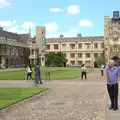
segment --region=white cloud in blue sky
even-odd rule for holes
[[[51,22],[53,23],[45,23],[44,26],[45,26],[47,31],[51,32],[55,32],[58,31],[58,24],[55,22]]]
[[[112,13],[114,9],[120,10],[120,0],[108,1],[110,0],[102,0],[98,1],[94,0],[90,1],[86,0],[62,0],[58,1],[54,0],[34,0],[36,1],[30,0],[0,0],[0,25],[3,26],[3,29],[12,31],[13,32],[24,33],[22,32],[28,33],[29,31],[30,26],[32,30],[32,34],[35,35],[35,27],[38,26],[43,26],[45,25],[47,29],[47,36],[56,36],[56,34],[59,38],[59,34],[63,34],[66,36],[75,36],[79,33],[81,33],[83,37],[84,36],[93,36],[104,35],[104,16],[108,16],[112,17]]]
[[[7,27],[11,25],[12,25],[12,21],[0,21],[0,26],[3,27]]]
[[[75,15],[80,13],[80,6],[78,5],[70,5],[69,7],[68,5],[67,11],[68,13],[73,14]]]
[[[50,11],[52,12],[59,13],[57,12],[62,12],[63,10],[64,9],[56,8],[50,8]]]
[[[78,24],[79,26],[88,27],[92,27],[93,25],[92,21],[88,20],[81,20]]]
[[[6,7],[11,5],[12,4],[10,0],[0,0],[0,9],[2,7]]]

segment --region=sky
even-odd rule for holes
[[[2,26],[4,30],[5,30],[17,33],[27,33],[29,32],[29,28],[31,28],[32,37],[33,36],[35,36],[35,30],[36,26],[45,26],[46,28],[46,36],[49,37],[59,37],[60,34],[62,34],[66,37],[76,37],[80,32],[82,36],[103,36],[104,34],[104,16],[108,16],[112,17],[113,11],[116,10],[120,11],[120,0],[68,0],[0,0],[0,26]]]

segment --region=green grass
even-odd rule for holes
[[[67,79],[72,79],[80,76],[81,75],[81,71],[80,68],[41,68],[41,71],[42,79],[46,79],[45,74],[47,73],[45,72],[50,72],[51,78],[50,76],[51,80]],[[25,80],[26,78],[27,71],[25,68],[24,70],[8,71],[4,72],[0,72],[0,80]],[[89,68],[88,68],[87,72],[90,72],[94,70],[95,69]],[[33,73],[33,78],[34,76],[34,71]]]
[[[8,107],[8,106],[21,101],[31,97],[48,89],[46,88],[0,88],[0,109],[2,109],[6,107]]]

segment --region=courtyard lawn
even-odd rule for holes
[[[42,78],[44,81],[46,78],[46,72],[50,72],[50,79],[52,80],[67,79],[72,79],[80,76],[81,74],[80,68],[41,68],[41,72]],[[24,80],[26,79],[27,71],[25,68],[24,70],[8,71],[0,72],[0,80]],[[87,72],[90,72],[94,70],[93,68],[88,68]],[[33,78],[34,76],[34,71],[33,73]]]
[[[17,103],[21,101],[31,97],[39,93],[43,92],[47,90],[47,88],[0,88],[0,109],[2,109],[9,106],[10,105],[15,104],[13,103]]]

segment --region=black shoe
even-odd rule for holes
[[[119,109],[117,108],[112,109],[115,111]]]
[[[114,108],[113,107],[109,107],[110,110]]]

